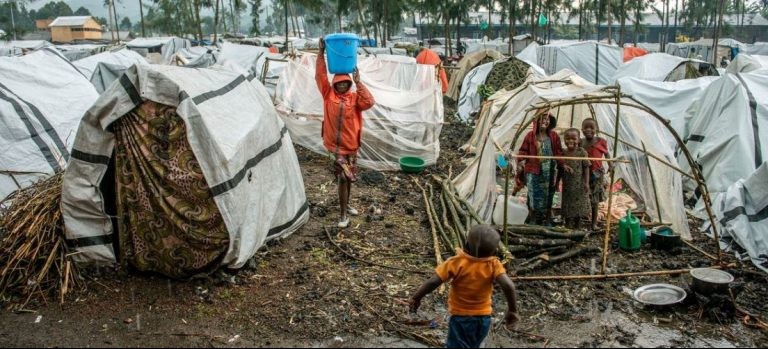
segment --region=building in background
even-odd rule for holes
[[[63,16],[55,19],[49,26],[51,34],[51,41],[59,43],[65,43],[82,40],[102,40],[102,26],[90,16]]]

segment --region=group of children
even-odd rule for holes
[[[554,130],[556,118],[548,112],[542,112],[535,121],[533,129],[525,137],[519,150],[515,194],[525,185],[528,193],[529,223],[540,225],[550,225],[552,201],[559,183],[562,182],[561,211],[567,227],[579,229],[582,218],[591,217],[591,229],[597,229],[597,216],[598,204],[605,199],[604,182],[605,170],[602,163],[598,158],[609,157],[607,141],[596,135],[597,125],[595,119],[589,118],[583,121],[581,130],[574,128],[567,129],[563,134],[565,149],[559,136]]]

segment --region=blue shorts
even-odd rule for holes
[[[447,348],[479,348],[488,334],[491,326],[491,316],[451,316],[449,322],[449,327],[446,345]]]

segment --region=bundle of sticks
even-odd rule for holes
[[[63,223],[60,206],[62,174],[59,173],[16,192],[5,201],[6,207],[0,213],[0,229],[2,236],[0,243],[0,296],[4,302],[21,296],[21,302],[15,304],[24,308],[34,296],[40,296],[45,303],[47,294],[57,289],[62,303],[68,291],[77,285],[79,279],[77,267],[70,261],[69,251],[66,245],[63,234]]]
[[[496,227],[502,237],[499,248],[505,265],[515,270],[517,274],[522,274],[552,265],[564,260],[584,254],[598,252],[598,247],[582,246],[578,243],[587,236],[587,232],[570,230],[565,228],[534,226],[535,225],[507,225],[507,235],[503,237],[503,229]],[[486,223],[479,216],[474,208],[460,195],[451,181],[445,177],[433,175],[432,181],[423,186],[414,179],[417,185],[421,189],[433,238],[436,260],[438,264],[442,262],[442,249],[452,252],[464,245],[468,231],[472,225]]]

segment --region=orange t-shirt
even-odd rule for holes
[[[466,253],[461,249],[457,249],[457,254],[440,265],[435,270],[438,277],[444,282],[452,280],[448,302],[450,315],[465,316],[483,316],[492,314],[492,300],[493,284],[496,278],[506,272],[505,268],[497,257],[476,258]]]

